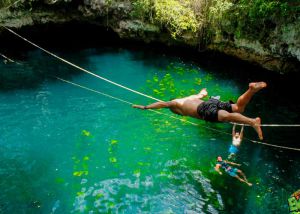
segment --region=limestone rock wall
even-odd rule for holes
[[[169,33],[164,26],[148,22],[142,19],[133,18],[131,15],[132,7],[132,3],[128,0],[111,1],[105,0],[45,0],[42,2],[35,0],[32,4],[22,7],[14,6],[8,10],[0,9],[0,25],[2,25],[16,29],[26,26],[33,26],[37,24],[57,23],[60,24],[76,21],[82,23],[87,23],[106,27],[111,29],[117,33],[121,38],[147,42],[161,42],[172,46],[176,45],[187,46],[198,49],[201,42],[201,33],[191,34],[193,33],[186,33],[175,39]],[[274,29],[270,30],[267,41],[260,41],[252,39],[218,36],[213,38],[210,43],[201,50],[218,51],[261,66],[261,67],[281,73],[294,72],[299,72],[300,56],[300,18],[299,21],[285,26],[278,26]],[[228,34],[232,33],[228,27]],[[0,36],[3,29],[0,28]]]

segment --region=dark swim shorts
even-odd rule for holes
[[[207,121],[214,122],[218,121],[218,112],[219,110],[223,110],[227,111],[231,113],[232,112],[232,108],[231,106],[232,102],[223,102],[219,100],[215,99],[209,99],[209,100],[202,103],[198,106],[197,111],[200,117]]]

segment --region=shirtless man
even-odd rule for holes
[[[138,105],[133,105],[134,108],[145,109],[152,109],[169,108],[173,113],[178,114],[184,116],[190,116],[196,118],[201,119],[212,122],[232,122],[244,124],[247,124],[253,127],[257,133],[260,140],[264,139],[263,138],[262,131],[260,126],[261,120],[259,117],[255,118],[244,117],[241,113],[243,113],[246,106],[249,102],[254,94],[268,85],[264,82],[252,82],[254,83],[249,83],[249,87],[247,91],[239,97],[236,103],[227,102],[223,102],[213,98],[206,101],[200,100],[204,97],[208,95],[206,89],[202,89],[198,94],[178,99],[176,99],[166,102],[157,102],[146,106]]]
[[[240,166],[240,164],[239,164],[225,160],[222,160],[222,157],[220,156],[217,157],[217,162],[215,168],[216,171],[221,175],[222,175],[222,172],[220,170],[221,167],[225,172],[231,176],[236,178],[240,181],[245,183],[249,186],[252,186],[252,183],[249,183],[245,175],[241,170],[237,168],[233,168],[232,166]],[[241,175],[242,177],[238,176]]]

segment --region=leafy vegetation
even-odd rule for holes
[[[132,3],[133,7],[132,16],[140,19],[142,17],[142,21],[149,21],[152,23],[156,23],[167,28],[170,32],[173,38],[181,36],[186,32],[191,32],[196,33],[198,29],[199,24],[195,14],[191,7],[188,6],[192,3],[188,0],[179,1],[177,0],[162,0],[158,1],[148,0],[134,0]]]
[[[142,19],[142,21],[148,21],[153,22],[153,15],[154,5],[152,1],[150,0],[135,0],[132,2],[133,10],[131,14],[134,18]]]
[[[246,38],[262,40],[269,36],[269,32],[273,30],[277,27],[292,22],[296,22],[300,16],[300,4],[293,0],[130,0],[129,2],[122,0],[104,0],[100,2],[95,0],[84,1],[70,0],[66,1],[62,0],[4,0],[0,2],[0,7],[4,8],[16,2],[18,7],[23,8],[32,8],[33,2],[37,5],[48,4],[44,7],[54,4],[60,4],[65,6],[69,3],[76,5],[81,4],[80,7],[84,6],[88,8],[91,7],[101,10],[107,10],[106,15],[109,16],[107,7],[118,8],[116,5],[126,3],[131,5],[129,10],[123,11],[130,11],[130,14],[119,15],[126,20],[126,16],[148,23],[160,26],[162,30],[167,30],[174,39],[179,39],[183,38],[187,35],[199,39],[199,44],[204,46],[208,44],[213,40],[215,41],[221,39],[226,35],[230,35],[236,38]]]
[[[0,2],[0,8],[3,8],[8,7],[13,4],[15,4],[13,3],[17,1],[9,0],[3,0],[1,1]]]
[[[204,38],[206,43],[210,42],[212,36],[216,39],[221,38],[226,30],[238,38],[242,37],[259,39],[263,38],[265,34],[279,25],[297,20],[300,16],[300,4],[290,0],[216,0],[142,0],[133,0],[133,13],[135,17],[145,17],[142,19],[153,23],[157,23],[169,30],[173,38],[183,37],[186,32],[194,33],[192,34]]]
[[[0,9],[18,8],[26,9],[27,11],[31,11],[33,3],[36,2],[40,1],[38,0],[1,0],[0,3]]]
[[[253,0],[249,1],[245,0],[241,0],[236,4],[234,5],[230,14],[229,19],[233,26],[236,26],[235,31],[235,37],[249,37],[262,38],[264,33],[268,30],[272,30],[278,25],[282,23],[293,21],[299,17],[300,13],[300,5],[294,5],[288,0]]]
[[[160,1],[156,1],[155,4],[155,19],[161,23],[161,24],[165,24],[171,32],[171,34],[174,38],[178,35],[182,35],[185,31],[190,31],[194,33],[197,31],[198,27],[198,22],[194,13],[188,6],[189,5],[189,1],[166,0],[162,0]]]

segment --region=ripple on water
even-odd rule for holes
[[[119,212],[124,213],[209,213],[219,213],[218,209],[223,209],[224,205],[220,194],[211,187],[210,180],[205,177],[200,170],[186,170],[184,166],[177,169],[170,174],[168,168],[175,166],[185,160],[169,160],[164,164],[166,174],[158,174],[154,176],[149,175],[145,176],[136,176],[132,178],[116,178],[104,180],[91,184],[85,179],[81,181],[82,188],[79,194],[75,198],[73,206],[73,212],[84,212],[88,209],[103,213],[111,212],[115,213]]]

